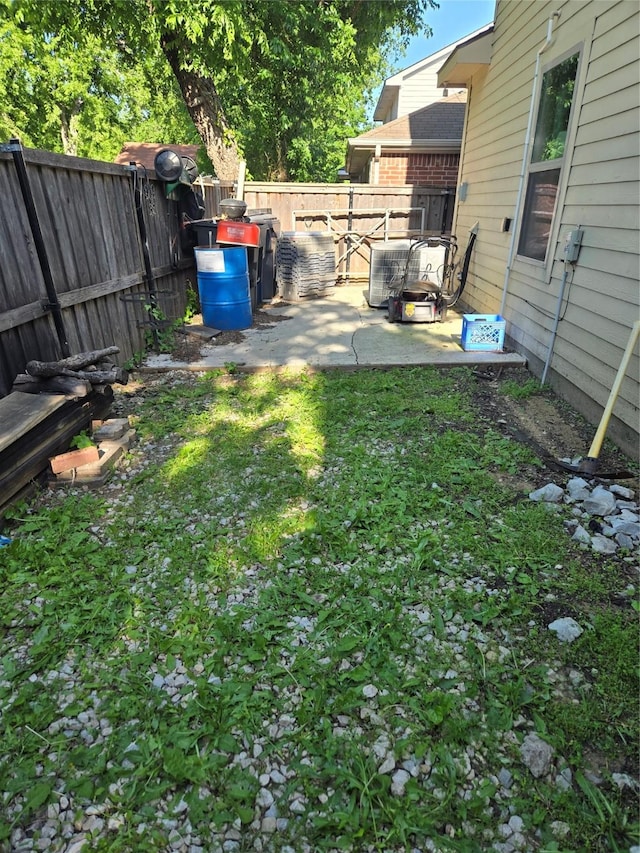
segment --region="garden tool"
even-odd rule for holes
[[[624,354],[620,364],[597,430],[587,456],[579,464],[574,465],[558,460],[558,464],[564,469],[573,472],[582,474],[595,475],[598,468],[599,456],[613,409],[629,363],[640,334],[640,319],[634,323]],[[617,472],[605,478],[620,479],[634,477],[631,472]]]

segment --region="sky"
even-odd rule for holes
[[[493,20],[495,5],[495,0],[439,0],[439,8],[430,10],[426,16],[427,23],[432,27],[433,35],[429,38],[419,36],[412,39],[406,56],[397,61],[398,68],[406,68],[433,53],[467,35]]]
[[[489,23],[493,21],[496,0],[438,0],[439,8],[430,10],[425,17],[433,32],[432,37],[416,36],[411,40],[405,56],[396,59],[395,66],[398,71],[410,66]],[[374,109],[381,91],[381,86],[373,94],[373,101],[370,106],[368,118],[371,122]]]

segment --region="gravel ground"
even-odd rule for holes
[[[508,853],[541,849],[544,837],[547,850],[560,850],[572,827],[564,820],[532,820],[531,809],[523,810],[529,786],[539,781],[558,793],[572,787],[576,770],[558,750],[536,732],[533,718],[523,710],[507,723],[487,720],[483,699],[475,685],[482,670],[500,694],[530,663],[520,650],[530,629],[546,629],[556,597],[546,593],[547,612],[520,632],[487,625],[469,615],[491,605],[499,610],[509,596],[502,576],[469,553],[452,553],[450,561],[413,596],[398,587],[398,578],[410,577],[415,555],[400,547],[375,559],[376,589],[372,589],[372,555],[365,551],[342,561],[304,556],[276,568],[300,589],[310,569],[322,580],[298,609],[289,607],[287,620],[274,625],[265,616],[265,604],[274,595],[272,575],[258,562],[240,567],[234,587],[224,596],[216,584],[193,580],[160,552],[147,554],[144,562],[125,566],[132,598],[144,603],[150,631],[169,636],[191,607],[204,608],[237,630],[235,645],[228,645],[222,670],[218,649],[184,660],[169,650],[147,659],[144,638],[123,634],[111,653],[99,660],[72,648],[62,665],[29,677],[35,689],[52,697],[60,710],[46,731],[33,733],[42,740],[42,766],[56,766],[57,752],[82,747],[91,755],[105,754],[108,789],[102,797],[56,776],[53,796],[28,824],[15,829],[3,851],[157,850],[190,853],[249,850],[312,853],[318,849],[423,853],[448,849],[443,838],[468,845],[458,848]],[[181,785],[150,800],[148,808],[134,816],[128,812],[126,790],[149,750],[148,735],[139,737],[139,718],[115,711],[113,692],[136,693],[128,667],[136,659],[135,680],[144,683],[150,707],[165,715],[172,706],[188,720],[202,712],[206,692],[224,698],[233,716],[233,696],[246,689],[272,711],[260,720],[234,726],[216,748],[230,785],[238,785],[237,798],[251,813],[215,821],[204,805],[221,797],[206,778],[184,771]],[[385,791],[394,814],[402,815],[404,803],[429,802],[436,817],[452,797],[461,801],[454,812],[466,818],[404,844],[359,844],[353,823],[338,834],[339,816],[356,797],[356,810],[367,810],[366,800]],[[390,662],[405,690],[390,697],[387,677],[372,678],[362,648],[345,637],[341,647],[327,638],[332,610],[354,595],[373,616],[388,609],[405,636]],[[104,542],[107,521],[131,502],[129,484],[176,452],[178,437],[135,445],[100,494],[108,506],[106,517],[91,527],[94,536]],[[232,546],[246,535],[247,518],[237,495],[223,486],[208,505],[183,521],[185,536],[214,523]],[[588,674],[566,665],[561,640],[545,667],[544,680],[552,694],[571,704],[590,687]],[[18,629],[45,604],[35,587],[5,635],[1,689],[10,690],[6,661],[27,662],[36,637],[23,642]],[[627,761],[605,762],[595,752],[580,771],[597,786],[606,781],[629,793],[639,787]],[[330,785],[323,737],[341,749],[332,759],[363,768],[359,787],[350,791]],[[130,414],[149,390],[164,383],[197,381],[189,373],[150,379],[118,396],[113,415]],[[412,734],[419,718],[437,726],[452,713],[460,730],[456,742],[421,745]],[[269,630],[281,676],[261,675],[261,663],[246,654]],[[314,673],[329,673],[351,698],[342,705],[326,696],[313,698]],[[426,542],[435,533],[448,540],[447,517],[424,521],[411,535]],[[170,507],[149,506],[144,519],[131,518],[131,528],[172,520]],[[317,484],[333,489],[341,466],[317,469]],[[174,777],[180,780],[182,753],[179,742],[164,759]],[[402,446],[376,444],[374,457],[391,456],[402,464]],[[341,841],[336,847],[314,841],[323,825]],[[4,819],[17,819],[22,803],[13,799]],[[19,698],[18,692],[7,695],[1,711],[6,714]],[[53,506],[70,493],[67,488],[46,496]],[[131,841],[110,847],[126,831]],[[622,597],[634,591],[622,582]]]

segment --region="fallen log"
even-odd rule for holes
[[[26,365],[27,372],[32,376],[40,378],[58,376],[69,377],[89,381],[92,385],[99,384],[128,384],[128,372],[122,368],[113,365],[109,370],[72,370],[68,368],[59,367],[59,363],[52,363],[32,361]]]
[[[103,349],[81,353],[53,362],[49,362],[31,361],[26,364],[26,371],[32,375],[49,376],[59,374],[63,368],[76,371],[103,360],[109,356],[119,352],[118,346],[112,346]],[[35,373],[30,369],[30,365],[38,366],[41,369],[46,368],[52,371],[48,373]]]
[[[46,393],[62,394],[66,396],[83,397],[90,393],[92,386],[88,381],[64,376],[56,376],[48,378],[35,377],[28,374],[18,374],[14,380],[12,391],[35,394]]]

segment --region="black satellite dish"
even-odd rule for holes
[[[183,168],[183,163],[181,157],[174,151],[170,149],[163,149],[156,154],[154,161],[154,169],[158,177],[165,182],[175,182],[179,180],[182,174]]]

